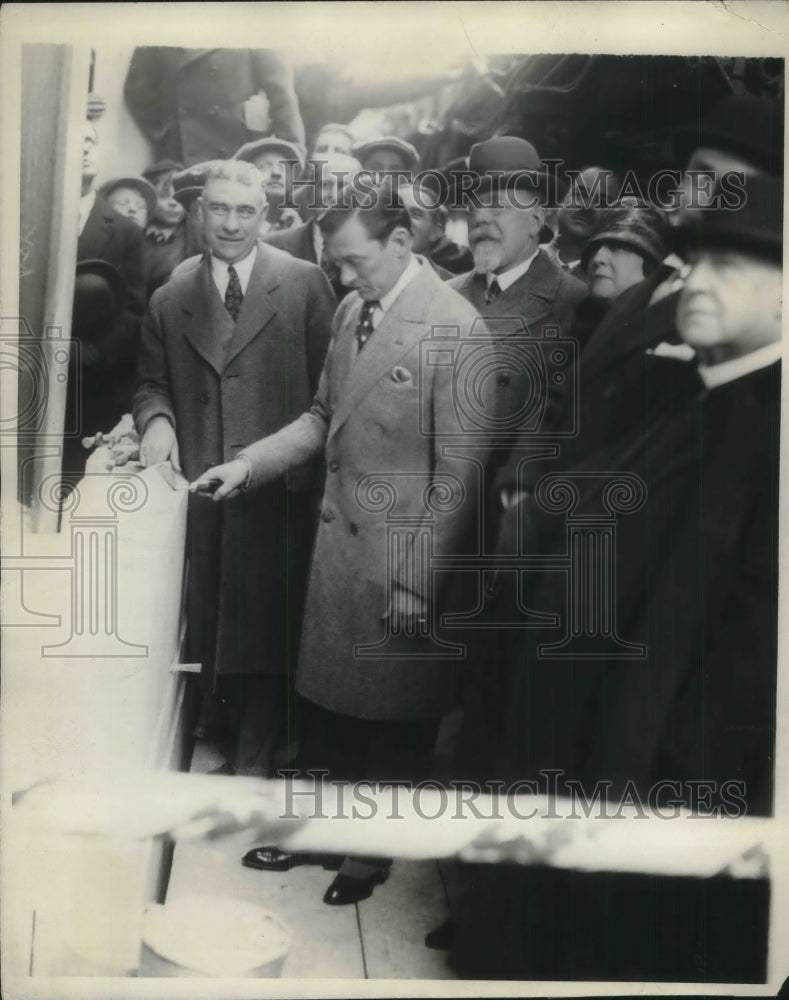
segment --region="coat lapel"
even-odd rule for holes
[[[275,254],[262,244],[258,244],[257,255],[232,338],[228,344],[225,365],[230,363],[264,328],[278,311],[277,305],[271,293],[280,285],[280,271]]]
[[[354,346],[355,332],[362,306],[361,300],[350,309],[338,345],[342,368],[339,374],[337,400],[328,436],[332,437],[383,376],[389,370],[418,343],[425,331],[424,314],[432,296],[431,285],[441,282],[428,263],[423,260],[420,273],[402,292],[385,315],[361,353],[354,359]]]
[[[550,260],[543,251],[539,251],[525,275],[521,276],[507,292],[513,292],[519,300],[519,311],[530,333],[534,334],[534,327],[539,329],[538,324],[554,310],[561,278],[561,272]],[[501,303],[502,296],[497,302]]]
[[[211,274],[210,256],[206,253],[201,264],[192,274],[193,290],[194,294],[187,293],[183,307],[184,319],[184,335],[200,356],[220,375],[224,370],[226,347],[232,336],[234,324],[220,296]]]

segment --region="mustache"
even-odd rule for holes
[[[475,230],[473,228],[469,234],[469,239],[470,243],[475,243],[487,240],[498,242],[500,242],[500,235],[487,229]]]

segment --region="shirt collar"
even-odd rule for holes
[[[257,254],[257,244],[255,244],[247,255],[242,259],[232,263],[235,269],[243,292],[245,293],[256,258]],[[221,260],[213,254],[211,254],[211,266],[213,275],[215,280],[219,278],[227,278],[227,271],[229,264]]]
[[[419,274],[421,265],[419,259],[411,253],[409,262],[402,274],[391,290],[379,299],[379,305],[382,312],[386,313],[400,294],[411,281]]]
[[[96,198],[96,192],[93,188],[85,195],[80,198],[79,207],[79,233],[81,234],[90,213],[94,205]]]
[[[781,359],[782,353],[782,343],[778,341],[764,346],[744,356],[732,359],[713,366],[698,365],[699,374],[707,389],[713,389],[733,381],[760,369],[764,368]]]
[[[539,252],[539,246],[530,257],[511,268],[505,271],[498,273],[491,272],[485,275],[486,283],[488,288],[495,277],[501,290],[504,291],[527,272]]]

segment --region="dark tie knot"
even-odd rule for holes
[[[495,300],[500,295],[502,290],[496,277],[494,276],[487,287],[486,296],[486,303],[488,304]]]

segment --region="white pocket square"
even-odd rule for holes
[[[392,369],[391,376],[393,381],[399,384],[413,384],[413,378],[410,372],[405,368],[397,365]]]

